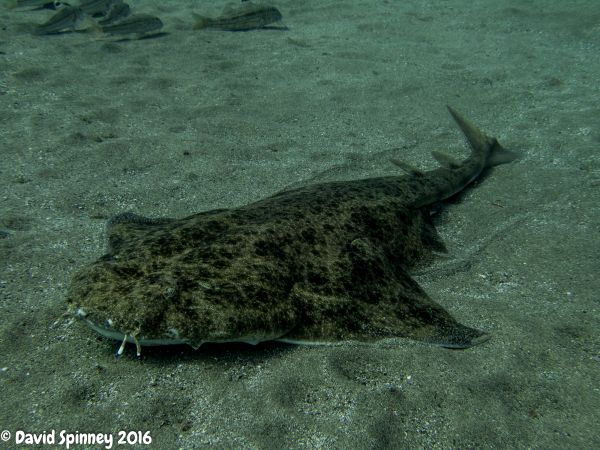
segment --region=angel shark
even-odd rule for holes
[[[127,342],[137,345],[138,355],[145,345],[188,344],[196,348],[207,342],[219,343],[237,341],[254,343],[271,340],[302,344],[320,344],[347,341],[371,341],[398,337],[420,340],[452,348],[466,348],[489,339],[488,333],[459,324],[448,312],[430,298],[410,276],[411,269],[432,259],[433,252],[445,249],[431,221],[433,207],[462,190],[480,176],[484,169],[514,160],[516,156],[449,107],[450,113],[470,143],[471,155],[460,162],[438,152],[432,153],[442,166],[425,172],[395,161],[409,173],[403,175],[321,183],[282,192],[245,206],[202,212],[178,219],[152,219],[126,212],[112,218],[107,225],[108,253],[75,274],[68,295],[69,310],[101,335],[123,342],[118,353],[122,353]]]

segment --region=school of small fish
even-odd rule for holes
[[[74,32],[98,31],[105,34],[119,37],[142,38],[152,36],[159,36],[167,33],[159,33],[164,24],[159,17],[149,14],[132,14],[131,6],[122,0],[81,0],[76,4],[55,0],[10,0],[9,8],[23,11],[28,10],[55,10],[56,12],[44,22],[36,25],[33,30],[34,34],[39,36]],[[192,28],[196,30],[201,29],[208,29],[226,31],[246,31],[269,28],[287,31],[287,27],[276,27],[271,25],[282,20],[282,15],[276,7],[260,4],[255,4],[248,1],[237,7],[227,7],[221,16],[212,18],[193,13],[196,21]]]

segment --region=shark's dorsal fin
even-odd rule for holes
[[[408,163],[393,158],[389,160],[395,165],[411,175],[415,175],[420,176],[424,174],[424,172],[418,168]]]
[[[442,152],[436,151],[432,151],[431,153],[435,160],[442,165],[442,167],[450,169],[454,169],[460,167],[460,162],[456,160],[452,157]]]

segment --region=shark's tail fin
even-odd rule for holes
[[[452,108],[447,106],[450,113],[460,128],[467,139],[471,147],[474,154],[483,154],[486,162],[485,165],[486,168],[510,162],[516,160],[519,156],[517,153],[506,149],[501,146],[497,139],[486,135],[474,125],[468,121]]]

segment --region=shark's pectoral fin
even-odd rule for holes
[[[393,316],[401,336],[438,345],[447,348],[467,348],[485,341],[490,338],[485,332],[465,326],[456,321],[445,309],[432,300],[428,296],[413,279],[408,277],[400,279],[396,289],[396,298],[393,302]]]
[[[401,337],[427,342],[449,348],[467,348],[485,341],[490,337],[486,333],[460,324],[442,307],[430,299],[417,283],[406,274],[399,280],[381,280],[380,297],[376,302],[368,298],[357,288],[356,292],[331,292],[327,289],[317,290],[302,283],[297,283],[292,290],[291,304],[298,313],[298,319],[294,328],[280,339],[290,342],[305,343],[328,343],[352,340],[370,342],[382,339]]]

